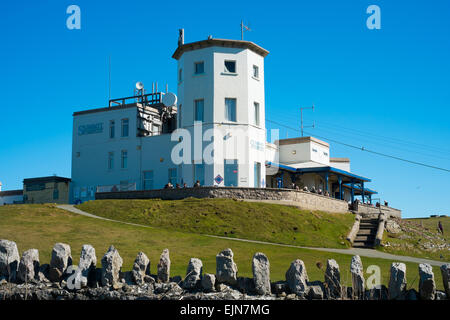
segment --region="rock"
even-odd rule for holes
[[[132,279],[136,284],[140,285],[144,283],[144,279],[145,275],[150,275],[150,261],[148,257],[143,252],[139,252],[135,260],[132,271]]]
[[[195,289],[199,285],[199,281],[201,281],[202,275],[202,269],[203,265],[201,260],[197,258],[191,258],[188,264],[187,270],[186,272],[186,276],[183,282],[183,287],[186,289]]]
[[[250,293],[254,293],[255,291],[255,284],[252,278],[242,277],[238,277],[236,283],[237,288],[243,293],[249,294]]]
[[[434,273],[433,273],[431,265],[425,263],[423,264],[419,264],[419,295],[421,299],[426,300],[433,300],[436,292],[436,288],[434,278]]]
[[[386,221],[385,227],[386,231],[393,234],[396,234],[401,232],[401,228],[400,225],[394,220],[390,219]]]
[[[215,291],[215,285],[216,279],[215,275],[206,273],[203,277],[201,281],[202,286],[203,290],[207,292],[211,292]]]
[[[97,262],[96,253],[94,247],[88,244],[82,246],[79,263],[78,267],[81,274],[81,287],[85,287],[87,286],[94,287],[96,283],[96,268]]]
[[[419,295],[417,291],[414,289],[410,289],[406,291],[405,298],[407,300],[418,300]]]
[[[168,249],[164,249],[160,257],[160,260],[157,266],[157,271],[158,279],[159,281],[164,283],[169,281],[170,275],[170,264],[171,264],[169,255],[169,251]]]
[[[69,245],[62,243],[56,243],[53,248],[52,255],[50,263],[49,276],[50,281],[55,282],[59,282],[62,278],[64,274],[67,269],[72,263],[71,249]]]
[[[325,282],[327,286],[328,296],[333,299],[341,299],[342,297],[342,288],[340,280],[340,273],[339,266],[335,260],[333,259],[328,259],[325,274]]]
[[[303,260],[297,259],[291,263],[290,267],[286,273],[286,279],[289,288],[291,292],[303,297],[307,294],[307,287],[308,277],[305,266]]]
[[[374,287],[365,291],[365,299],[368,300],[387,300],[388,298],[388,289],[383,285],[378,285]]]
[[[264,253],[258,252],[253,257],[252,264],[253,278],[255,285],[255,289],[256,293],[260,295],[264,295],[271,294],[270,271],[270,265],[269,261],[267,257]]]
[[[4,277],[7,281],[11,282],[15,282],[17,277],[17,273],[20,261],[20,258],[17,246],[15,242],[7,240],[0,240],[0,278]]]
[[[308,282],[307,285],[306,297],[311,300],[321,300],[325,298],[325,289],[322,282],[318,281],[314,281],[312,282]]]
[[[17,276],[20,281],[26,283],[30,281],[35,279],[38,275],[40,266],[39,261],[39,253],[37,249],[29,249],[23,253],[21,260],[20,260],[18,272]]]
[[[442,276],[444,288],[447,296],[450,297],[450,264],[443,264],[440,268]]]
[[[407,281],[406,278],[406,265],[403,263],[392,263],[390,270],[389,293],[389,300],[403,300],[405,297]]]
[[[116,248],[112,244],[101,260],[102,267],[101,278],[101,282],[103,286],[107,286],[120,287],[120,278],[119,277],[123,261],[118,252]]]
[[[180,276],[175,276],[170,278],[170,282],[181,283],[182,281],[182,277]]]
[[[37,275],[37,279],[40,281],[44,281],[42,282],[49,281],[49,275],[50,265],[48,264],[41,264]]]
[[[234,255],[231,249],[228,248],[219,253],[216,257],[216,278],[219,283],[225,283],[231,285],[235,285],[237,281],[237,275],[238,269],[236,264],[234,263],[233,258]]]
[[[156,281],[155,280],[152,276],[148,275],[144,275],[144,282],[146,283],[155,284]]]
[[[280,294],[288,292],[289,288],[288,283],[285,281],[278,281],[276,282],[271,284],[271,291],[272,293],[280,295]]]
[[[356,255],[352,257],[350,268],[351,275],[352,279],[353,297],[354,298],[363,300],[364,296],[364,286],[365,280],[363,274],[363,267],[362,262],[359,256],[360,255]]]
[[[435,298],[435,300],[446,300],[447,298],[447,296],[445,292],[441,291],[436,291]]]

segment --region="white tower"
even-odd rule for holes
[[[183,164],[179,175],[189,185],[198,179],[204,185],[251,187],[265,187],[265,106],[264,83],[264,59],[268,51],[249,41],[210,39],[186,44],[181,41],[173,56],[178,62],[177,76],[178,82],[178,127],[189,131],[194,142],[191,151],[192,164]],[[213,154],[213,163],[206,158],[208,154]],[[213,139],[207,129],[214,130]]]

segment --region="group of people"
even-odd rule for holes
[[[304,186],[302,190],[303,191],[308,192],[315,193],[326,196],[330,196],[330,193],[327,191],[324,192],[320,187],[318,190],[313,186],[310,191],[307,186]],[[299,186],[294,183],[291,183],[291,189],[300,190]]]
[[[164,189],[174,189],[188,188],[188,185],[185,183],[184,182],[182,187],[178,182],[175,186],[169,181],[164,187]],[[193,187],[200,187],[201,185],[199,180],[198,180],[194,183]]]

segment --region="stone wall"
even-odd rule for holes
[[[309,210],[318,210],[330,212],[341,213],[348,212],[348,205],[346,201],[340,200],[325,196],[313,193],[288,189],[262,188],[223,187],[200,187],[198,188],[163,189],[151,190],[100,193],[96,193],[96,199],[149,199],[178,200],[190,197],[199,198],[228,198],[248,200],[284,201],[284,204],[291,204]]]
[[[371,205],[366,204],[358,203],[358,208],[355,212],[364,216],[369,215],[374,215],[378,216],[380,212],[381,207],[381,212],[386,215],[387,218],[401,218],[401,210],[381,205],[379,208]]]

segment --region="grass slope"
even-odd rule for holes
[[[396,234],[384,233],[383,238],[383,243],[389,243],[389,245],[378,249],[382,251],[398,255],[405,255],[429,259],[444,261],[450,261],[449,239],[450,231],[450,217],[437,217],[433,218],[425,218],[403,219],[400,223],[402,228],[402,232]],[[440,220],[444,230],[444,236],[438,231],[438,223]]]
[[[119,251],[124,261],[123,270],[130,270],[138,251],[143,251],[149,256],[151,263],[151,272],[156,274],[156,265],[163,248],[169,248],[172,262],[172,275],[185,275],[188,261],[192,257],[197,257],[201,259],[204,265],[204,272],[215,273],[215,255],[224,248],[232,248],[235,254],[235,260],[238,266],[240,276],[252,277],[251,264],[251,258],[255,252],[264,252],[270,260],[271,281],[284,280],[286,271],[293,259],[302,259],[305,263],[309,277],[311,281],[324,279],[323,271],[316,268],[316,263],[321,262],[325,267],[327,258],[334,258],[340,266],[342,282],[346,285],[351,285],[351,279],[349,269],[351,256],[304,249],[290,248],[239,242],[231,240],[213,238],[195,234],[191,234],[155,228],[146,228],[127,225],[90,218],[66,212],[49,204],[47,205],[13,205],[0,207],[0,239],[8,239],[16,242],[21,253],[30,248],[35,248],[39,250],[41,263],[49,263],[53,245],[57,242],[67,243],[71,246],[74,263],[77,264],[79,260],[79,253],[83,244],[91,244],[95,247],[99,266],[101,258],[107,250],[109,245],[113,244]],[[365,270],[370,265],[377,265],[381,268],[382,283],[387,285],[389,280],[389,268],[393,261],[361,257]],[[414,263],[406,263],[407,269],[408,287],[418,288],[418,265]],[[441,274],[438,268],[433,267],[437,286],[441,291],[443,287]]]
[[[317,211],[313,212],[283,205],[239,201],[228,199],[189,199],[173,201],[151,200],[99,200],[86,202],[76,207],[82,210],[100,216],[116,220],[137,223],[172,230],[201,234],[207,234],[272,242],[277,243],[317,247],[342,248],[348,247],[349,243],[345,239],[354,221],[354,216],[350,214],[334,214]]]

